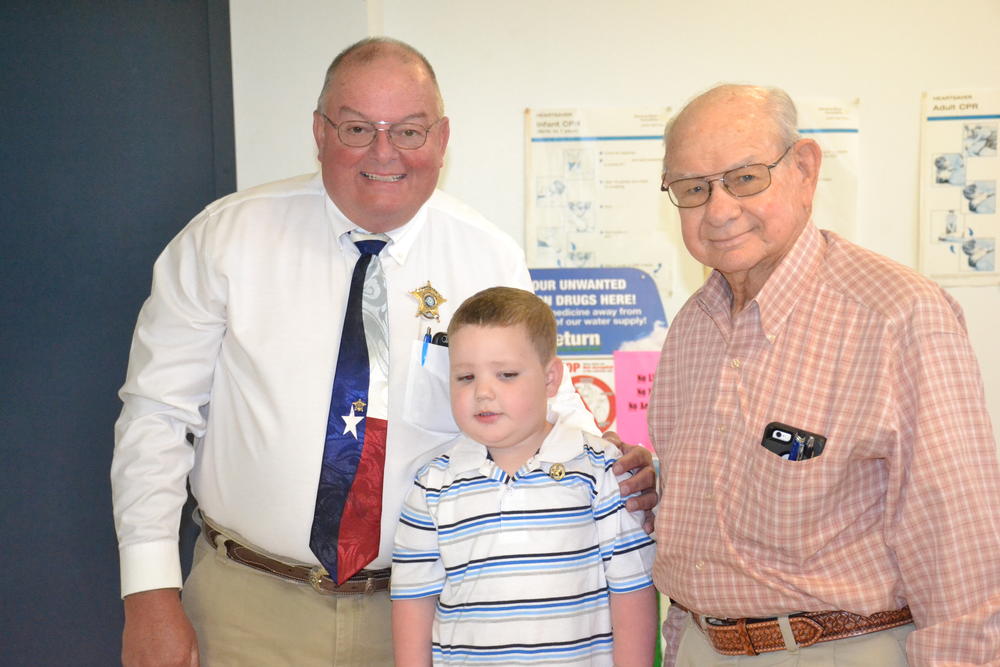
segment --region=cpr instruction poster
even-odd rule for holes
[[[996,257],[996,244],[1000,229],[997,205],[997,185],[1000,175],[997,141],[1000,124],[1000,90],[960,90],[944,92],[926,92],[922,97],[920,168],[920,270],[944,285],[984,285],[1000,283]]]
[[[677,250],[666,226],[675,220],[665,193],[660,192],[663,151],[663,131],[671,110],[667,108],[631,109],[565,109],[525,110],[526,163],[525,247],[529,267],[589,268],[627,266],[642,269],[653,279],[663,300],[668,299],[673,289],[673,271]]]

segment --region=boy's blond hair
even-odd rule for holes
[[[448,327],[449,339],[462,327],[468,325],[506,327],[523,325],[543,364],[547,363],[556,356],[556,320],[551,308],[532,292],[510,287],[494,287],[480,291],[464,301],[453,315]]]

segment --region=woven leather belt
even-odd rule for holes
[[[807,647],[817,643],[857,636],[901,626],[913,621],[908,606],[898,610],[879,612],[866,617],[839,610],[835,611],[803,612],[788,616],[796,643],[801,647]],[[708,617],[702,623],[698,614],[671,600],[671,604],[692,615],[695,622],[718,653],[725,655],[754,655],[786,649],[785,644],[777,618],[753,619],[720,619]]]
[[[339,586],[329,576],[322,566],[291,565],[262,554],[234,541],[205,522],[202,532],[208,542],[216,549],[217,537],[223,537],[227,557],[233,561],[257,570],[286,579],[301,583],[309,583],[318,593],[331,595],[346,594],[368,594],[389,589],[390,569],[374,570],[362,570]]]

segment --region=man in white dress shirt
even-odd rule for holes
[[[446,348],[432,344],[426,356],[421,348],[427,330],[445,331],[452,311],[468,296],[493,284],[531,288],[522,252],[512,240],[471,209],[435,189],[449,137],[449,125],[432,68],[416,50],[390,39],[372,38],[349,47],[330,65],[312,124],[322,173],[260,186],[211,203],[169,244],[155,265],[152,290],[136,325],[116,439],[112,481],[125,613],[122,661],[128,665],[330,665],[391,664],[388,576],[395,524],[413,473],[458,432],[448,410]],[[379,556],[342,586],[324,576],[309,545],[333,377],[351,273],[359,254],[350,236],[358,232],[386,235],[389,241],[379,256],[387,287],[389,345],[388,418]],[[204,524],[182,600],[177,531],[188,479]],[[636,447],[618,465],[640,471],[621,488],[633,508],[650,509],[656,500],[648,453]],[[552,407],[593,430],[592,422],[567,384]]]

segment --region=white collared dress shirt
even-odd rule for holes
[[[236,193],[212,203],[172,240],[155,264],[151,294],[143,306],[134,333],[112,465],[113,504],[121,560],[122,594],[181,585],[177,532],[188,479],[202,512],[255,546],[288,560],[315,565],[309,542],[332,384],[351,273],[359,254],[347,235],[355,227],[328,198],[319,175],[297,177]],[[523,253],[513,240],[471,209],[438,190],[407,224],[389,233],[390,242],[380,255],[388,290],[390,364],[389,412],[380,555],[369,567],[389,567],[398,512],[416,470],[440,452],[458,430],[451,418],[447,389],[447,349],[433,344],[422,362],[421,347],[425,331],[444,331],[453,312],[469,295],[497,284],[531,289]],[[553,409],[574,414],[579,426],[593,430],[593,421],[567,383]],[[420,306],[419,289],[431,286],[441,296],[436,312]]]

